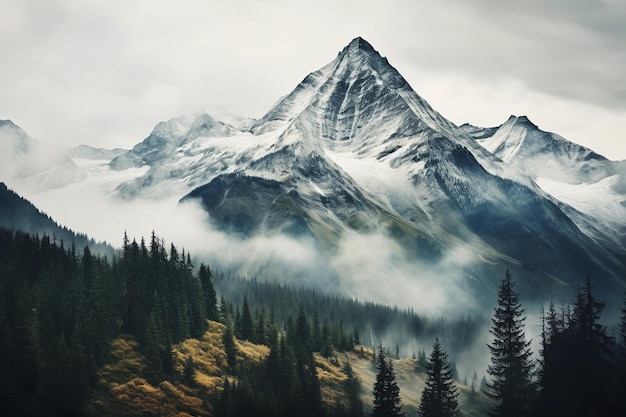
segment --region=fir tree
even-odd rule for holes
[[[381,344],[378,349],[377,362],[377,373],[373,391],[374,401],[373,399],[374,406],[371,417],[384,417],[403,416],[401,401],[399,394],[400,390],[395,379],[395,375],[391,360],[387,361],[385,352]]]
[[[498,305],[494,310],[490,332],[494,338],[493,343],[488,345],[491,355],[491,362],[487,371],[491,378],[487,394],[498,401],[491,416],[514,417],[528,415],[535,393],[535,385],[533,381],[534,366],[531,356],[530,342],[526,340],[524,332],[524,311],[519,301],[518,295],[514,289],[514,283],[508,269],[499,287],[498,296]]]
[[[200,268],[198,273],[201,286],[204,297],[204,302],[206,310],[206,316],[209,320],[218,321],[219,319],[219,312],[217,306],[217,296],[212,281],[212,273],[209,267],[201,263]]]
[[[255,339],[255,333],[254,324],[246,295],[244,295],[242,311],[240,320],[241,320],[240,326],[239,326],[241,334],[241,339],[245,340],[254,341]]]
[[[234,370],[236,366],[237,361],[236,357],[237,353],[237,348],[234,341],[234,336],[231,324],[226,324],[222,339],[227,357],[227,363],[230,370]]]
[[[604,304],[595,300],[589,277],[586,284],[579,292],[570,314],[570,308],[563,309],[564,313],[559,318],[552,304],[544,319],[543,344],[543,365],[540,382],[541,390],[534,414],[540,416],[605,415],[609,415],[620,407],[624,408],[617,399],[620,395],[615,391],[614,366],[612,362],[613,340],[607,336],[606,327],[599,323]]]
[[[418,411],[422,417],[449,417],[458,415],[459,411],[458,406],[458,390],[452,379],[452,370],[447,358],[447,354],[442,348],[438,338],[436,337],[431,354],[426,366],[426,386],[423,391]]]
[[[345,384],[345,389],[348,399],[347,417],[363,417],[363,404],[360,396],[361,386],[359,378],[354,373],[349,360],[346,360],[344,367],[344,372],[347,378]]]

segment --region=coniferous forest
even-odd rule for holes
[[[232,277],[212,271],[208,264],[193,265],[191,254],[165,243],[153,232],[148,241],[123,238],[122,250],[109,257],[96,255],[87,247],[79,249],[48,236],[41,237],[0,228],[0,387],[0,415],[9,416],[197,415],[202,416],[363,416],[371,410],[372,415],[403,415],[403,384],[395,378],[398,358],[416,353],[400,351],[406,340],[389,338],[388,331],[418,340],[436,340],[430,355],[420,351],[415,371],[424,373],[425,386],[417,412],[424,417],[465,414],[458,400],[460,384],[449,359],[476,339],[480,329],[490,325],[481,319],[469,317],[446,320],[429,319],[406,310],[324,294],[317,291]],[[491,359],[483,389],[491,399],[490,414],[496,416],[553,416],[624,415],[626,387],[626,302],[618,336],[613,338],[601,321],[604,304],[594,297],[591,278],[568,306],[549,306],[544,313],[540,352],[532,352],[525,334],[526,313],[518,298],[513,277],[506,272],[495,300],[488,347]],[[347,354],[371,355],[370,371],[377,375],[371,387],[358,378]],[[483,396],[477,386],[473,377],[471,396]]]

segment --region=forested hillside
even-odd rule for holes
[[[590,279],[570,306],[550,307],[545,316],[541,351],[534,355],[524,337],[524,312],[514,291],[512,278],[508,272],[502,284],[491,328],[492,365],[488,368],[488,378],[478,385],[479,374],[461,384],[452,359],[474,340],[485,322],[470,318],[451,320],[422,318],[413,312],[289,287],[213,274],[208,265],[193,266],[190,253],[166,244],[153,233],[148,243],[124,237],[122,251],[111,259],[93,255],[88,246],[81,252],[53,240],[0,228],[0,407],[1,415],[48,416],[98,416],[121,415],[152,416],[359,416],[372,409],[373,416],[438,408],[434,387],[443,387],[453,412],[457,405],[465,415],[485,415],[487,409],[504,416],[502,410],[521,410],[520,415],[580,415],[579,411],[624,409],[621,398],[626,386],[626,305],[617,341],[599,321],[604,305],[593,297]],[[417,343],[436,340],[428,358],[423,348],[407,353],[400,335]],[[517,359],[527,360],[513,374],[507,370]],[[524,398],[509,393],[519,393],[524,382]]]
[[[53,242],[63,242],[65,246],[75,246],[81,250],[88,245],[93,251],[103,255],[111,256],[115,250],[106,243],[96,242],[83,234],[76,233],[68,228],[59,225],[47,215],[43,213],[27,200],[20,196],[10,189],[2,182],[0,182],[0,227],[11,229],[19,230],[26,233],[51,236]]]

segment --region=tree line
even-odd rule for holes
[[[541,348],[538,359],[534,358],[525,330],[525,312],[517,294],[511,274],[507,271],[499,286],[497,305],[494,309],[490,331],[493,338],[488,347],[491,354],[491,361],[487,369],[488,379],[483,387],[484,392],[493,399],[495,405],[489,414],[493,417],[532,417],[536,416],[569,417],[600,415],[613,416],[624,415],[626,410],[626,294],[624,300],[617,341],[608,335],[607,328],[599,321],[605,305],[595,298],[589,276],[570,305],[563,305],[559,310],[552,302],[542,318]],[[437,337],[426,365],[426,385],[422,393],[418,414],[423,417],[444,417],[459,416],[458,389],[453,379],[451,365]],[[385,360],[385,350],[380,346],[378,355],[377,374],[373,390],[374,400],[372,417],[403,416],[400,389],[395,380],[392,361]]]
[[[75,247],[51,239],[0,228],[0,387],[0,415],[51,416],[85,415],[85,404],[97,382],[97,370],[108,362],[110,342],[124,333],[135,337],[147,362],[147,378],[154,382],[178,378],[192,384],[194,369],[191,360],[181,375],[173,366],[172,345],[189,338],[200,338],[207,329],[207,320],[220,321],[225,327],[222,341],[228,361],[220,397],[212,399],[217,415],[363,416],[362,387],[348,360],[342,370],[348,377],[343,387],[347,401],[335,406],[323,405],[314,354],[329,357],[363,343],[361,334],[382,331],[391,316],[417,335],[441,335],[458,329],[461,340],[472,336],[472,330],[460,329],[464,323],[479,326],[470,319],[447,324],[418,317],[414,312],[325,295],[315,291],[214,275],[208,265],[193,266],[190,254],[164,242],[153,233],[148,243],[124,237],[122,249],[110,259],[92,254],[88,246],[80,254]],[[589,278],[570,305],[558,307],[551,305],[544,313],[539,360],[535,359],[525,332],[525,313],[515,289],[513,277],[507,272],[501,283],[490,329],[493,339],[488,346],[492,357],[484,390],[494,401],[493,416],[577,416],[623,412],[626,389],[626,298],[621,321],[619,340],[614,340],[600,321],[604,304],[595,299]],[[446,416],[459,414],[458,393],[451,365],[441,337],[436,338],[429,356],[420,351],[426,382],[418,411],[423,416]],[[379,340],[376,362],[376,380],[372,388],[373,416],[402,415],[401,395],[389,353]],[[269,346],[269,354],[259,364],[239,363],[236,339]]]

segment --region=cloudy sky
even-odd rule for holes
[[[316,1],[160,0],[0,0],[0,119],[11,119],[35,138],[68,145],[87,144],[104,147],[131,147],[148,135],[155,123],[177,116],[212,109],[258,118],[281,96],[291,91],[307,74],[330,62],[351,39],[359,35],[369,41],[435,109],[457,124],[467,122],[484,127],[502,124],[510,114],[526,114],[542,129],[558,133],[614,159],[626,159],[626,3],[622,0],[530,0],[525,2],[489,0]]]

